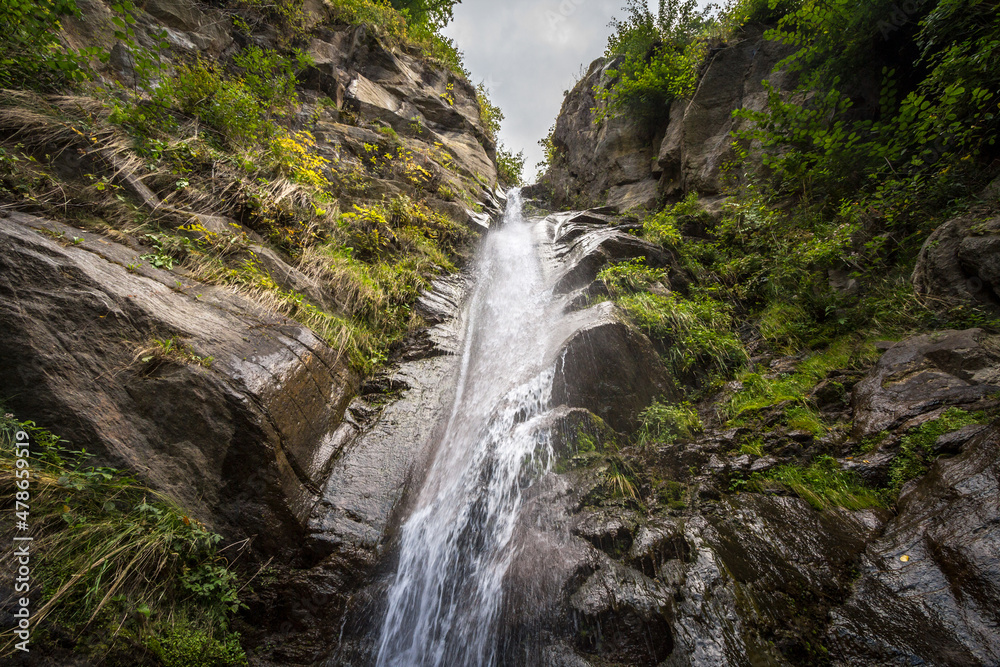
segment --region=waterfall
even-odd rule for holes
[[[398,569],[388,596],[388,609],[378,642],[378,667],[485,666],[497,664],[497,633],[503,581],[514,554],[512,540],[525,488],[553,465],[553,453],[547,430],[538,426],[550,402],[554,372],[548,342],[561,309],[555,301],[538,256],[537,227],[524,219],[520,192],[512,190],[502,225],[487,235],[476,264],[476,285],[469,301],[456,394],[444,433],[412,513],[402,528]]]

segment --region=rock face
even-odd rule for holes
[[[359,381],[331,348],[303,326],[262,309],[227,290],[198,283],[183,274],[158,270],[138,259],[139,252],[103,238],[39,218],[15,213],[0,220],[1,315],[0,322],[0,372],[12,409],[50,426],[78,447],[85,447],[102,461],[133,470],[230,536],[256,536],[258,549],[273,553],[293,554],[335,449],[323,448],[342,418]],[[158,354],[168,340],[175,353]],[[81,242],[60,244],[56,239],[75,238]]]
[[[976,329],[964,331],[948,331],[916,337],[899,342],[888,349],[868,377],[855,388],[853,398],[855,408],[854,435],[858,440],[889,430],[898,428],[909,421],[949,406],[959,406],[976,409],[989,396],[1000,390],[1000,337]]]
[[[1000,636],[996,631],[996,611],[1000,598],[1000,531],[996,519],[997,499],[1000,495],[1000,432],[995,425],[971,441],[959,457],[938,462],[926,477],[904,490],[898,505],[899,513],[881,537],[868,546],[861,562],[861,575],[849,600],[835,612],[828,635],[830,648],[854,657],[844,664],[889,664],[982,665],[1000,662]]]
[[[752,493],[719,493],[741,469],[743,474],[810,457],[796,442],[808,443],[811,434],[787,433],[789,445],[768,445],[776,454],[756,457],[731,454],[740,432],[708,432],[689,441],[661,447],[643,463],[676,482],[669,504],[660,495],[643,495],[641,506],[608,491],[612,463],[598,453],[579,455],[565,448],[566,464],[534,486],[518,527],[519,553],[509,575],[511,591],[505,612],[508,645],[532,646],[527,664],[551,666],[616,664],[645,665],[980,665],[999,661],[995,609],[1000,593],[1000,555],[996,509],[1000,431],[996,425],[966,427],[938,438],[943,455],[924,477],[905,486],[894,513],[888,510],[815,509],[800,498]],[[939,416],[947,405],[996,408],[996,398],[984,400],[981,390],[1000,368],[1000,359],[989,351],[993,337],[972,330],[917,337],[894,344],[860,382],[843,380],[854,392],[854,408],[846,414],[871,428],[902,433]],[[896,453],[889,444],[866,456],[865,465],[885,454],[890,462]],[[827,398],[824,410],[839,410],[845,398]]]
[[[662,197],[690,191],[711,194],[719,192],[725,164],[733,158],[731,132],[740,129],[746,122],[732,117],[732,112],[740,108],[763,110],[768,97],[762,81],[767,80],[780,91],[790,91],[797,85],[794,77],[783,72],[773,73],[774,67],[795,49],[764,39],[759,28],[748,28],[736,40],[715,52],[710,58],[692,99],[675,101],[659,118],[644,122],[619,117],[596,124],[592,110],[599,105],[593,92],[596,87],[606,87],[612,82],[608,73],[616,63],[600,59],[593,63],[587,73],[568,95],[556,123],[553,140],[558,156],[538,185],[532,187],[529,193],[549,199],[557,207],[607,204],[623,211],[635,208],[653,208]]]
[[[1000,218],[984,220],[971,216],[963,216],[944,223],[927,239],[920,253],[912,280],[917,293],[933,308],[952,307],[958,303],[980,304],[1000,313]]]

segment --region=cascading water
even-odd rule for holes
[[[497,633],[503,580],[514,555],[512,541],[525,487],[552,465],[553,454],[546,429],[537,427],[551,399],[554,370],[553,360],[547,358],[548,342],[560,311],[542,270],[533,226],[524,220],[520,192],[512,191],[502,227],[490,233],[485,241],[477,265],[477,284],[470,300],[456,395],[444,435],[412,513],[402,528],[398,572],[389,592],[388,609],[379,641],[377,666],[487,666],[497,664]]]

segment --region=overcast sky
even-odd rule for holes
[[[530,181],[536,173],[535,164],[542,159],[542,151],[536,142],[546,135],[559,112],[565,91],[572,87],[589,64],[602,55],[610,32],[609,24],[613,16],[622,16],[623,0],[464,0],[454,8],[455,19],[443,32],[453,38],[464,53],[466,66],[472,74],[474,83],[485,82],[490,90],[493,102],[501,107],[506,117],[500,135],[501,141],[516,152],[523,149],[526,156],[525,178]]]

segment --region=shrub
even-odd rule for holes
[[[227,644],[230,661],[211,664],[246,664],[236,637],[228,632],[228,621],[240,606],[237,577],[220,548],[221,538],[166,497],[150,489],[122,470],[87,465],[87,452],[69,449],[64,440],[31,422],[23,422],[6,413],[0,419],[0,478],[6,488],[14,488],[15,470],[12,445],[16,431],[25,430],[32,436],[30,479],[32,493],[31,510],[36,522],[35,547],[42,556],[36,574],[42,589],[42,600],[33,617],[35,622],[54,621],[74,633],[87,633],[107,648],[122,634],[161,644],[177,632],[176,619],[187,618],[197,625],[202,641]],[[230,557],[239,555],[238,547],[229,552]]]
[[[509,186],[518,186],[522,184],[523,180],[523,172],[525,159],[523,150],[516,154],[502,145],[497,146],[497,164],[498,176],[500,183]]]
[[[69,84],[89,78],[89,70],[86,63],[87,57],[96,55],[96,50],[91,49],[80,52],[63,48],[59,40],[60,18],[80,15],[75,0],[4,0],[0,5],[0,88],[43,90],[48,91],[62,88]]]
[[[730,306],[707,297],[697,297],[686,299],[675,293],[665,295],[646,293],[623,296],[617,301],[637,324],[666,348],[665,358],[677,376],[690,376],[697,369],[712,369],[725,372],[745,362],[747,357],[744,347],[734,332]]]
[[[663,280],[666,276],[666,269],[654,269],[645,265],[645,257],[638,257],[610,265],[600,271],[597,277],[605,286],[611,296],[616,297],[644,291],[653,285]]]
[[[477,101],[479,105],[481,122],[489,138],[495,141],[499,133],[504,116],[500,108],[492,103],[489,98],[489,92],[482,82],[476,88]]]
[[[664,116],[673,98],[690,96],[697,83],[698,69],[707,51],[705,44],[695,38],[708,22],[708,10],[698,13],[696,0],[665,0],[660,3],[658,13],[654,16],[645,0],[629,0],[625,8],[629,15],[624,21],[616,20],[612,23],[614,31],[609,40],[605,55],[617,63],[608,73],[612,78],[611,85],[594,91],[600,103],[597,119],[626,114],[630,117],[649,118]]]

